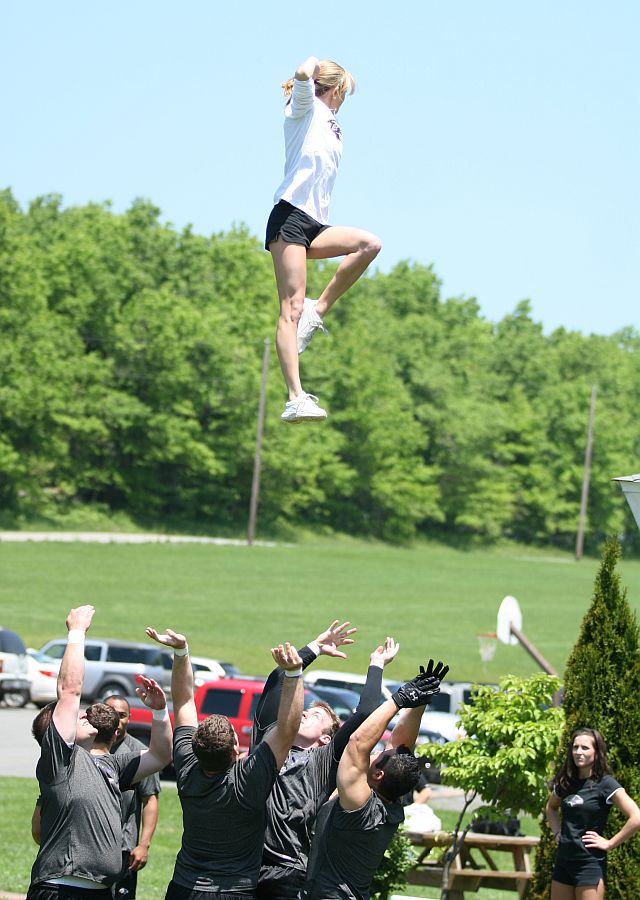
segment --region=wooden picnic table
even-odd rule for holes
[[[530,851],[539,844],[539,837],[517,837],[467,832],[461,853],[456,856],[450,868],[448,885],[451,900],[464,900],[464,891],[475,892],[484,887],[517,892],[519,900],[524,899],[532,877]],[[448,848],[452,842],[452,834],[444,831],[422,833],[405,830],[405,835],[410,842],[421,851],[415,864],[407,874],[407,883],[431,886],[441,886],[443,870],[442,860],[431,861],[427,858],[433,848]],[[512,868],[506,868],[497,864],[492,855],[497,851],[511,854]]]

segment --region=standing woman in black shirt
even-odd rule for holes
[[[624,789],[611,775],[607,760],[605,742],[599,731],[588,728],[579,728],[572,736],[565,761],[553,780],[552,792],[546,807],[547,820],[556,840],[557,848],[551,891],[551,900],[601,900],[605,896],[607,852],[618,846],[640,829],[640,810]],[[627,817],[627,823],[609,840],[603,836],[610,809],[613,804]]]

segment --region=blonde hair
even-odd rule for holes
[[[319,72],[315,82],[315,94],[319,97],[334,87],[338,87],[343,99],[348,94],[353,94],[356,88],[356,82],[353,76],[342,67],[333,61],[329,60],[321,60],[319,63]],[[281,84],[286,98],[290,97],[293,89],[294,79],[291,78]]]

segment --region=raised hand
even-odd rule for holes
[[[68,630],[80,630],[86,633],[89,630],[95,610],[94,606],[90,605],[84,605],[77,608],[72,608],[69,613],[66,620],[66,625]]]
[[[341,646],[353,644],[354,640],[349,637],[358,630],[354,627],[349,627],[351,622],[347,621],[342,623],[338,620],[334,620],[330,626],[315,639],[319,646],[321,654],[339,658],[347,658],[347,654],[337,648]]]
[[[154,628],[149,627],[144,630],[147,636],[165,646],[175,649],[184,649],[187,645],[187,640],[185,636],[175,632],[167,627],[165,634],[161,634]]]
[[[281,644],[276,647],[271,649],[272,656],[277,665],[284,670],[292,671],[302,667],[302,660],[294,646],[286,642],[285,644]]]
[[[437,665],[434,666],[434,660],[429,658],[426,673],[421,665],[420,670],[422,674],[423,671],[426,677],[436,677],[440,682],[444,680],[449,670],[449,665],[444,665],[442,661],[438,661]]]
[[[379,646],[371,653],[370,660],[370,665],[378,665],[384,668],[388,664],[393,661],[400,648],[400,644],[395,642],[394,638],[388,636],[385,640],[384,644]]]
[[[399,708],[414,708],[428,704],[432,696],[439,693],[441,679],[449,672],[449,667],[440,662],[434,667],[434,661],[430,659],[426,670],[421,665],[418,675],[400,687],[391,697]]]
[[[155,680],[142,676],[138,676],[142,686],[135,689],[138,696],[147,707],[160,710],[166,707],[166,696],[163,690]]]

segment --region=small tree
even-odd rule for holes
[[[406,873],[414,861],[414,856],[411,844],[401,831],[397,831],[387,849],[380,865],[373,879],[371,887],[371,896],[380,900],[388,900],[391,894],[400,890],[406,885]]]
[[[599,570],[596,577],[592,603],[583,620],[578,639],[568,659],[565,674],[564,708],[566,716],[566,725],[556,757],[556,765],[560,764],[566,754],[571,734],[578,727],[591,727],[601,731],[607,743],[609,759],[614,776],[634,799],[640,799],[640,711],[638,705],[640,690],[639,629],[616,570],[620,555],[620,544],[616,538],[609,538],[605,545]],[[607,900],[627,900],[638,895],[640,880],[640,843],[637,839],[626,843],[612,852],[608,865]],[[556,847],[544,819],[541,830],[541,839],[530,896],[534,900],[546,900],[549,896]],[[623,820],[615,808],[609,818],[607,837],[619,830]]]
[[[564,721],[562,709],[551,706],[553,695],[560,685],[557,678],[541,673],[526,679],[510,675],[502,678],[497,691],[489,686],[474,687],[474,704],[461,707],[460,719],[467,736],[461,740],[441,745],[427,745],[419,749],[442,767],[442,782],[465,790],[465,802],[455,827],[452,845],[444,856],[442,898],[448,897],[448,877],[451,864],[460,851],[471,822],[460,832],[463,819],[471,802],[478,795],[486,802],[482,813],[492,816],[524,811],[536,816],[546,800],[550,762],[555,756]]]

